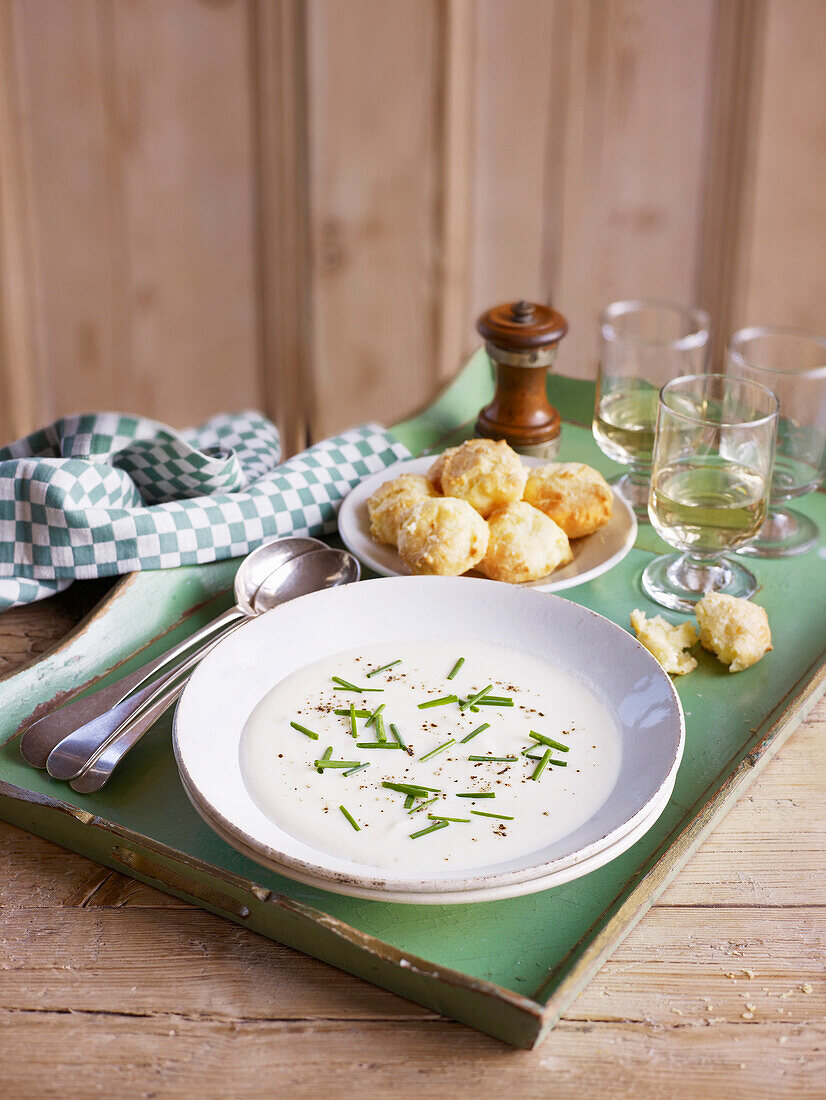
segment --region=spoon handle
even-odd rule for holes
[[[206,639],[219,632],[243,616],[239,608],[232,607],[167,652],[126,676],[107,686],[48,713],[31,724],[23,733],[19,746],[22,757],[33,767],[44,769],[51,751],[70,733],[104,714],[121,702],[157,671]]]
[[[142,738],[145,734],[182,693],[190,676],[185,674],[180,681],[158,688],[137,713],[123,721],[100,750],[69,784],[77,793],[87,794],[99,790],[105,785],[120,762]],[[235,626],[228,629],[222,637],[205,645],[199,655],[199,660],[219,641],[239,627]]]
[[[137,715],[123,723],[120,731],[113,736],[96,758],[69,784],[75,791],[82,794],[92,793],[102,788],[107,782],[122,759],[141,739],[145,734],[182,693],[188,679],[188,676],[181,683],[177,683],[157,693]]]
[[[140,712],[145,704],[195,666],[212,647],[234,628],[232,624],[235,620],[231,620],[217,637],[211,637],[181,661],[173,666],[156,679],[134,691],[114,706],[64,736],[49,753],[46,762],[46,769],[51,776],[58,779],[69,780],[76,778],[120,730],[124,723]],[[240,613],[235,618],[246,618]]]

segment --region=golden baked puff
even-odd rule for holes
[[[523,498],[557,523],[570,538],[579,538],[590,534],[609,522],[612,513],[613,495],[609,485],[598,471],[583,463],[553,463],[532,469],[528,478]]]
[[[490,578],[511,583],[521,583],[537,580],[572,560],[572,553],[567,535],[553,520],[527,502],[519,501],[494,513],[488,521],[489,534],[488,549],[478,569]]]
[[[438,497],[419,501],[409,509],[399,528],[398,537],[398,551],[402,560],[415,574],[457,576],[477,565],[485,555],[489,537],[487,524],[471,506],[464,501],[453,498]]]
[[[696,604],[695,614],[699,627],[699,636],[702,646],[716,655],[722,663],[729,665],[729,672],[738,672],[749,668],[773,648],[768,616],[764,608],[747,600],[722,593],[709,592]]]
[[[437,496],[437,491],[428,479],[421,475],[405,474],[381,485],[367,501],[371,537],[374,541],[396,546],[399,526],[410,507],[421,500]]]
[[[435,474],[445,495],[465,500],[485,519],[496,510],[521,499],[527,478],[527,472],[519,457],[504,440],[473,439],[446,451],[431,469],[431,475]]]
[[[439,455],[427,471],[427,477],[439,494],[443,492],[441,480],[443,468],[447,458],[457,451],[459,447],[453,447],[445,450]]]

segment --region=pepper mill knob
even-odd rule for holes
[[[521,453],[551,458],[559,451],[560,414],[548,401],[546,391],[546,374],[555,359],[559,342],[567,331],[567,322],[561,314],[551,308],[524,300],[494,307],[481,315],[477,322],[477,330],[484,337],[486,349],[496,368],[496,390],[492,402],[481,411],[476,426],[476,435],[496,439],[505,439],[513,448]]]

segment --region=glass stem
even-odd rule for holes
[[[647,494],[650,484],[650,480],[651,468],[646,466],[630,465],[628,472],[629,479],[634,485]]]
[[[669,576],[673,576],[673,580],[683,588],[698,593],[703,593],[725,587],[728,571],[725,561],[718,556],[703,557],[686,553],[677,560],[669,571]]]

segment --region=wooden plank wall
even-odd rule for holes
[[[553,301],[572,324],[557,364],[565,374],[594,374],[596,314],[613,297],[658,294],[706,305],[717,321],[717,353],[733,326],[763,320],[826,328],[826,211],[819,182],[826,172],[826,6],[819,0],[416,0],[0,0],[0,436],[7,440],[56,415],[86,408],[119,408],[186,425],[219,410],[257,405],[278,420],[290,450],[363,418],[394,419],[426,401],[476,344],[472,321],[484,307],[518,295]]]

